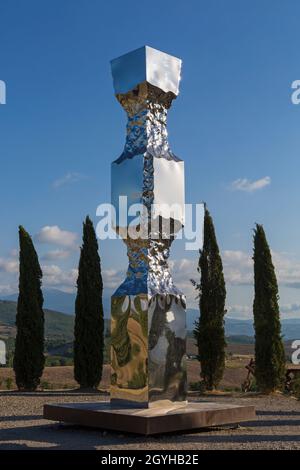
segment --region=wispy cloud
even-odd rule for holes
[[[246,178],[240,178],[235,180],[230,184],[229,188],[234,191],[254,192],[263,188],[271,184],[271,179],[268,175],[260,179],[252,181]]]
[[[253,262],[250,255],[248,253],[238,250],[225,250],[222,252],[222,256],[225,278],[227,284],[238,285],[251,285],[253,282]]]
[[[10,259],[0,258],[0,271],[11,274],[13,273],[17,273],[19,268],[19,264],[18,260],[14,259]]]
[[[80,173],[74,172],[69,172],[62,176],[62,177],[55,180],[52,184],[53,188],[57,189],[61,187],[69,184],[73,184],[78,182],[84,179],[86,179],[86,176]]]
[[[272,257],[275,267],[277,275],[279,282],[287,287],[295,288],[300,290],[300,261],[293,256],[291,256],[285,253],[273,252],[272,250]]]
[[[46,261],[60,260],[68,258],[71,254],[71,251],[69,250],[58,249],[56,250],[52,250],[46,253],[42,256],[42,259]]]
[[[293,303],[289,304],[285,304],[280,307],[281,312],[286,314],[290,314],[291,312],[294,316],[297,312],[298,316],[300,312],[300,303]]]
[[[235,305],[230,305],[226,307],[228,316],[229,318],[242,319],[250,319],[252,316],[252,306],[248,305],[239,305],[233,304]]]
[[[252,305],[238,305],[232,304],[234,305],[227,306],[228,317],[238,319],[253,319],[253,309]],[[279,306],[281,316],[283,319],[294,318],[299,318],[300,308],[300,303],[293,303],[291,304],[284,304]]]
[[[58,287],[59,289],[72,292],[75,291],[76,283],[78,274],[78,270],[74,268],[69,270],[64,270],[56,265],[42,265],[43,277],[43,287]]]
[[[233,285],[253,285],[253,261],[248,253],[242,251],[224,250],[222,254],[226,283]],[[298,289],[300,288],[300,261],[294,258],[295,257],[285,253],[276,252],[272,251],[272,259],[274,264],[277,277],[279,284],[286,287],[290,287]]]
[[[59,226],[55,225],[56,226],[46,226],[41,229],[35,236],[35,240],[41,243],[45,243],[57,245],[74,249],[76,245],[77,234],[73,232],[65,230],[62,230]]]
[[[1,296],[5,296],[13,294],[16,292],[17,292],[17,288],[18,288],[16,283],[14,284],[0,284],[0,294]]]

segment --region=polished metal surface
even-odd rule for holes
[[[134,89],[139,84],[146,81],[150,84],[155,86],[166,92],[173,92],[176,96],[179,92],[179,87],[181,67],[181,61],[180,59],[148,46],[143,46],[111,61],[111,66],[115,92],[116,94],[125,93]]]
[[[185,299],[172,295],[155,295],[151,297],[145,294],[139,294],[135,296],[113,296],[111,307],[111,385],[110,392],[112,401],[128,402],[133,401],[144,406],[149,406],[157,401],[182,402],[186,400],[187,389],[186,380],[186,324]]]
[[[148,367],[147,363],[148,359],[148,300],[147,295],[140,295],[134,296],[113,296],[111,304],[111,381],[110,396],[111,400],[133,401],[144,405],[148,405]]]
[[[186,363],[186,323],[185,300],[172,295],[164,295],[154,295],[149,302],[148,315],[149,337],[148,349],[149,353],[148,361],[149,389],[149,404],[159,400],[168,400],[174,402],[181,402],[186,400],[187,390]]]
[[[180,78],[181,60],[146,46],[111,61],[116,96],[128,116],[126,141],[122,155],[112,163],[112,201],[117,213],[116,231],[121,235],[126,245],[129,262],[126,278],[113,295],[111,307],[111,362],[112,366],[111,399],[135,402],[147,406],[158,401],[182,402],[186,400],[186,381],[185,358],[186,344],[185,299],[181,291],[174,285],[168,264],[168,259],[171,245],[184,223],[184,163],[171,150],[168,142],[167,121],[167,112],[177,95]],[[140,216],[131,215],[127,220],[121,220],[120,213],[119,196],[126,196],[128,206],[139,203],[145,207]],[[129,230],[133,225],[141,230],[135,238]]]

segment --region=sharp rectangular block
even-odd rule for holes
[[[185,307],[177,296],[167,295],[158,295],[150,297],[146,294],[139,294],[135,296],[112,296],[111,325],[111,361],[112,373],[110,393],[111,399],[120,402],[133,402],[147,407],[158,401],[181,402],[186,402],[186,330]]]
[[[134,89],[140,84],[147,81],[150,84],[161,89],[165,92],[173,92],[176,96],[179,92],[179,87],[181,67],[181,60],[178,58],[148,46],[144,46],[112,60],[111,65],[115,94],[124,94]]]
[[[203,402],[195,402],[182,406],[177,406],[167,405],[142,409],[144,408],[119,407],[103,402],[97,403],[74,403],[59,405],[45,405],[44,410],[44,417],[51,420],[98,428],[124,432],[130,432],[143,435],[149,435],[188,430],[212,427],[250,421],[255,420],[255,410],[253,406],[241,406],[237,405]]]

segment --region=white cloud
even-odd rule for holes
[[[125,278],[126,274],[126,271],[119,270],[113,269],[110,269],[106,270],[102,270],[102,276],[103,280],[104,288],[115,289],[122,283]]]
[[[76,183],[86,178],[86,176],[82,174],[74,172],[68,172],[62,177],[55,180],[52,185],[55,189],[59,188],[68,184],[71,184]]]
[[[227,307],[228,317],[238,319],[253,319],[253,313],[252,302],[251,305],[231,305]],[[295,318],[299,318],[300,310],[300,303],[292,303],[290,304],[284,304],[279,306],[280,314],[282,319]]]
[[[1,296],[5,296],[10,295],[16,293],[18,288],[16,284],[0,284],[0,294]]]
[[[223,266],[224,268],[224,273],[225,279],[228,284],[240,285],[251,284],[253,281],[253,262],[249,254],[242,251],[226,250],[222,253]]]
[[[18,272],[19,268],[19,264],[18,260],[12,259],[8,259],[0,258],[0,271],[7,273],[14,273]]]
[[[296,259],[292,256],[286,253],[272,252],[272,257],[276,272],[279,283],[283,283],[286,287],[290,287],[300,289],[300,261]]]
[[[75,290],[78,273],[78,269],[71,269],[65,271],[56,265],[42,265],[43,277],[43,286],[48,287],[58,287],[62,290],[67,290],[71,291]]]
[[[225,250],[222,254],[225,278],[228,284],[239,285],[253,285],[253,261],[248,253],[241,251],[235,251]],[[287,287],[300,288],[300,261],[287,253],[276,252],[272,251],[272,258],[279,284],[283,285]]]
[[[71,254],[72,253],[68,250],[65,250],[59,249],[57,250],[52,250],[46,253],[42,256],[42,259],[48,261],[55,260],[59,260],[68,258]]]
[[[300,303],[293,303],[289,304],[285,304],[280,307],[281,312],[284,313],[288,314],[292,313],[293,314],[298,313],[299,315],[300,311]]]
[[[172,276],[175,284],[183,293],[186,297],[187,301],[187,308],[197,308],[198,303],[197,296],[197,292],[189,279],[194,279],[197,283],[200,279],[200,275],[197,271],[198,257],[194,259],[189,259],[185,258],[177,260],[170,260],[169,265]]]
[[[60,229],[57,225],[53,226],[46,226],[41,229],[40,232],[36,234],[35,239],[40,243],[46,243],[58,245],[71,248],[75,248],[75,244],[77,237],[76,233]]]
[[[246,305],[229,305],[231,306],[226,306],[227,312],[228,317],[231,318],[233,317],[237,319],[248,319],[252,317],[252,306]]]
[[[231,183],[230,188],[232,190],[236,191],[253,192],[263,188],[271,184],[271,178],[268,176],[266,176],[262,178],[257,180],[252,181],[247,179],[248,178],[241,178],[237,179]]]

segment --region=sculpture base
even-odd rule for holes
[[[100,402],[96,403],[87,403],[53,404],[44,406],[44,418],[51,420],[104,429],[109,430],[135,433],[145,435],[159,434],[168,432],[181,431],[217,426],[228,424],[235,424],[255,419],[255,408],[252,406],[242,406],[204,402],[199,403],[190,403],[184,406],[154,407],[145,409],[130,407],[125,408],[113,406],[108,402]]]

